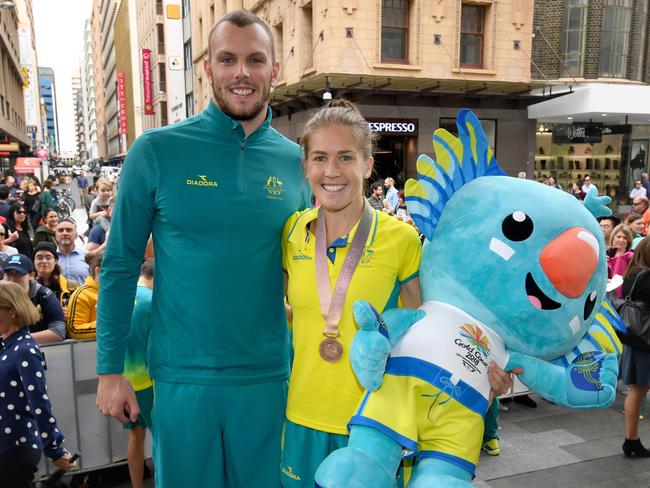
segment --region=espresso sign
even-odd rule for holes
[[[377,119],[367,118],[370,130],[375,133],[381,135],[393,135],[414,136],[418,134],[418,119]]]

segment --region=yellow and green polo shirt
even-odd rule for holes
[[[323,340],[324,322],[318,297],[315,261],[315,236],[309,229],[309,224],[317,218],[318,208],[294,213],[285,224],[282,240],[283,268],[288,275],[287,299],[293,311],[293,341],[294,357],[287,404],[287,418],[294,423],[325,432],[348,435],[347,423],[354,413],[364,390],[357,381],[349,361],[350,344],[358,328],[353,318],[353,303],[358,300],[368,301],[378,310],[397,307],[401,286],[417,276],[421,257],[421,244],[416,231],[410,226],[382,212],[375,211],[369,237],[347,293],[339,326],[340,340],[343,347],[343,355],[337,363],[327,363],[319,356],[319,344]],[[335,240],[327,249],[330,281],[333,290],[358,224],[348,234]]]

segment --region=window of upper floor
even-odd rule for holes
[[[382,0],[381,17],[381,61],[384,63],[408,63],[409,57],[409,6],[410,0]]]
[[[633,4],[632,0],[606,0],[603,9],[603,21],[601,41],[599,77],[611,77],[624,78],[626,73],[632,16],[632,10]]]
[[[462,4],[461,17],[460,42],[460,67],[483,68],[484,64],[485,30],[485,23],[487,6],[483,5],[469,4]]]
[[[588,5],[588,0],[568,0],[565,11],[564,26],[562,37],[561,55],[564,65],[562,68],[562,77],[571,76],[582,76],[583,72]]]

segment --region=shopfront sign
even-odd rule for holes
[[[125,72],[119,71],[117,74],[117,86],[118,106],[119,134],[127,134],[128,132],[127,114],[126,93],[126,83]]]
[[[371,131],[379,135],[389,135],[416,136],[418,133],[418,119],[401,119],[391,118],[381,119],[367,118],[368,123]]]
[[[573,124],[555,124],[553,131],[552,142],[555,144],[572,144],[588,143],[592,144],[602,142],[603,124],[601,123],[575,123]]]
[[[144,115],[153,115],[153,101],[151,77],[151,51],[148,49],[142,49],[143,90],[144,94]]]

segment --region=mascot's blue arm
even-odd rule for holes
[[[369,391],[375,391],[381,385],[388,357],[392,348],[412,325],[424,317],[425,312],[421,310],[405,309],[391,309],[379,314],[371,305],[364,301],[356,301],[353,306],[354,318],[359,326],[359,330],[352,341],[350,355],[351,365],[360,384]]]
[[[523,368],[524,372],[517,377],[530,389],[536,392],[546,399],[564,407],[581,409],[594,408],[605,408],[612,404],[616,395],[616,385],[618,373],[618,360],[616,354],[607,354],[595,351],[590,351],[579,356],[566,367],[523,354],[515,352],[510,352],[510,358],[506,367],[507,371],[517,368]]]

